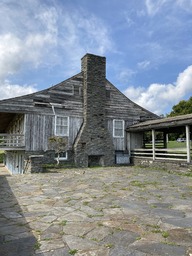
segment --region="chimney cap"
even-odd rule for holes
[[[101,56],[89,53],[87,53],[80,59],[82,60],[84,58],[89,56],[90,57],[94,57],[103,58],[107,59],[106,58],[105,56]]]

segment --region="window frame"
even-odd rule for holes
[[[125,125],[125,121],[121,119],[113,119],[113,137],[116,138],[124,138],[124,133],[125,133],[124,129]],[[118,121],[118,122],[121,121],[122,123],[122,135],[116,135],[115,132],[117,129],[115,126],[115,122]]]
[[[68,160],[68,152],[66,151],[62,151],[64,152],[59,152],[61,153],[65,153],[67,155],[64,157],[59,157],[59,160],[63,161],[64,160]],[[58,153],[55,153],[55,161],[57,158],[57,154],[60,154]]]
[[[55,136],[65,137],[68,137],[69,135],[69,116],[55,115],[55,132],[54,130]],[[65,134],[58,134],[57,131],[57,127],[60,125],[57,125],[57,120],[58,116],[60,118],[67,118],[67,126],[66,124],[67,128],[67,133]],[[62,127],[66,127],[64,126],[62,126]],[[61,128],[61,124],[60,126]]]

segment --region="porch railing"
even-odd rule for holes
[[[161,148],[163,149],[155,148],[154,152],[153,149],[145,149],[141,148],[139,149],[135,149],[131,151],[131,156],[133,157],[146,158],[156,160],[154,159],[166,160],[187,161],[187,151],[188,150],[179,148],[177,149],[173,149]]]
[[[3,148],[9,148],[7,149],[12,148],[17,148],[24,147],[25,145],[24,139],[24,135],[22,134],[0,134],[0,149]]]

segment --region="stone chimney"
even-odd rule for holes
[[[108,131],[107,127],[107,123],[105,115],[106,93],[105,82],[106,84],[106,58],[90,54],[86,54],[81,61],[81,67],[83,74],[83,97],[84,103],[83,108],[84,119],[83,124],[80,130],[74,145],[75,158],[75,162],[77,166],[85,167],[95,165],[105,166],[109,166],[114,164],[114,148],[111,136]]]

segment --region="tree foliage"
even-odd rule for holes
[[[50,148],[54,150],[55,150],[55,152],[57,156],[56,161],[57,159],[57,165],[59,165],[60,159],[60,153],[67,150],[67,138],[65,137],[54,136],[49,138]]]
[[[168,116],[172,117],[175,116],[181,115],[190,114],[192,113],[192,97],[190,97],[189,100],[181,100],[178,104],[173,106],[172,109],[172,110]]]

